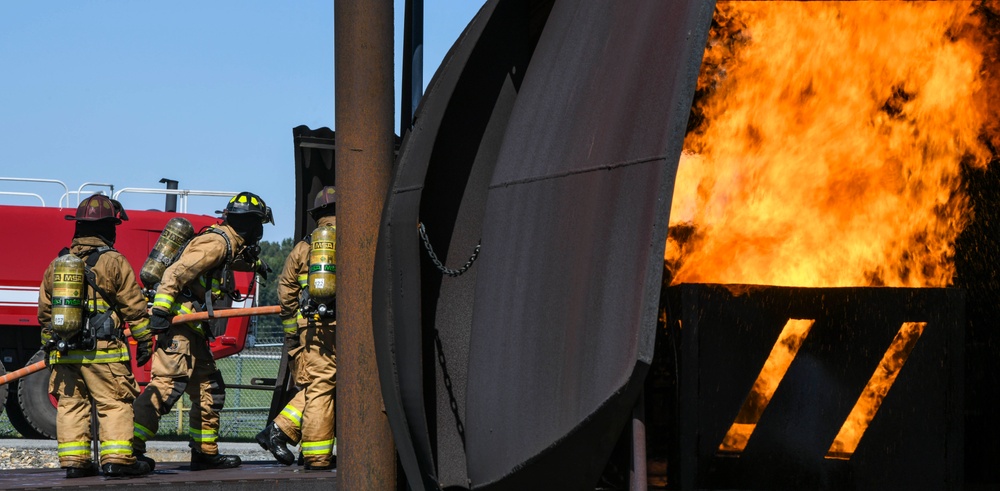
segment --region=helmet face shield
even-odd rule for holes
[[[273,225],[275,224],[271,207],[267,206],[266,209],[265,215],[262,221],[262,223],[269,223]]]
[[[123,206],[118,200],[111,199],[114,209],[118,218],[122,221],[128,221],[129,219],[127,214]]]

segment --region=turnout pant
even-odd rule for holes
[[[96,406],[98,417],[100,448],[100,464],[115,463],[129,465],[135,462],[131,444],[133,412],[132,404],[139,392],[127,362],[68,364],[53,364],[48,391],[58,399],[56,418],[59,462],[61,467],[87,467],[92,464],[91,436],[91,397]]]
[[[301,430],[303,418],[303,412],[305,404],[305,384],[298,382],[298,370],[296,369],[296,385],[299,389],[274,420],[275,425],[287,436],[292,443],[297,444],[301,441]],[[296,367],[299,365],[296,359]]]
[[[288,356],[292,359],[292,366],[294,382],[298,390],[274,420],[275,425],[287,436],[292,443],[298,444],[301,439],[301,432],[305,402],[305,389],[309,384],[311,377],[300,358],[305,348],[306,327],[308,323],[301,318],[298,328],[299,346],[289,352]]]
[[[300,329],[301,350],[295,357],[296,382],[302,389],[276,419],[276,423],[286,435],[293,436],[293,432],[288,431],[294,422],[289,412],[296,409],[293,405],[301,401],[301,448],[305,462],[317,465],[325,465],[331,463],[334,440],[335,422],[336,355],[335,346],[335,331],[336,325],[334,321],[328,323],[310,322],[308,326]]]
[[[174,325],[157,338],[157,348],[152,358],[151,381],[135,402],[135,416],[133,446],[136,452],[145,453],[147,440],[153,437],[158,430],[160,418],[169,412],[184,393],[188,394],[192,404],[189,414],[189,432],[192,448],[206,454],[218,454],[219,416],[225,401],[225,385],[221,374],[216,365],[206,339],[185,325]]]
[[[299,327],[300,346],[290,353],[294,361],[294,376],[295,384],[299,389],[274,420],[275,425],[294,443],[303,442],[303,451],[309,446],[321,452],[328,446],[332,451],[335,421],[336,355],[334,343],[336,321],[310,328],[305,325]],[[303,423],[304,419],[313,419],[316,426],[310,425],[310,437],[303,440]],[[311,395],[312,404],[306,409],[306,401],[307,394]],[[320,385],[312,390],[308,388],[317,380]],[[305,441],[314,444],[305,446]]]

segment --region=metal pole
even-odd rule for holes
[[[648,479],[646,448],[645,411],[644,390],[640,394],[633,411],[633,416],[631,424],[631,439],[632,447],[630,473],[630,491],[647,491]]]
[[[169,212],[177,212],[177,194],[167,194],[166,198],[164,211]],[[166,189],[171,190],[177,190],[179,181],[166,178],[161,178],[159,182],[166,184]]]
[[[96,401],[92,396],[89,397],[91,410],[91,419],[90,424],[91,430],[92,452],[92,462],[100,468],[101,464],[100,457],[100,431],[98,415],[98,410]]]
[[[372,319],[372,282],[375,248],[383,205],[389,187],[394,147],[393,44],[393,4],[384,0],[336,0],[334,13],[335,83],[335,122],[338,150],[335,157],[338,194],[338,290],[337,301],[338,323],[336,338],[338,361],[336,417],[338,456],[338,487],[347,490],[396,490],[396,462],[394,445],[383,403],[374,350]]]

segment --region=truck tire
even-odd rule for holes
[[[8,390],[8,385],[4,384],[0,386],[0,414],[4,413],[3,412],[3,408],[6,403]],[[6,374],[5,368],[0,363],[0,377]]]
[[[49,395],[48,390],[51,368],[46,368],[20,379],[18,389],[18,399],[24,420],[36,434],[41,435],[41,438],[56,439],[56,417],[57,411],[54,399]],[[44,351],[40,350],[28,360],[26,366],[43,360],[46,355]],[[25,432],[19,429],[25,437],[30,438]]]
[[[17,397],[20,379],[10,383],[8,389],[8,398],[5,405],[5,411],[11,424],[18,433],[25,439],[45,439],[47,438],[32,427],[23,416],[23,412]]]

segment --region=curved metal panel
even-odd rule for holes
[[[593,487],[629,415],[650,360],[667,224],[667,210],[691,99],[714,2],[573,2],[494,0],[487,3],[446,58],[418,108],[415,126],[403,143],[377,246],[373,299],[376,348],[386,408],[409,485],[415,489],[462,487],[509,489],[565,489]],[[417,223],[425,224],[429,243],[445,264],[454,269],[465,263],[481,236],[481,257],[464,275],[446,278],[428,258],[416,233]]]
[[[377,248],[373,293],[375,340],[383,394],[401,460],[411,487],[418,489],[468,485],[464,445],[464,416],[465,384],[475,276],[474,268],[458,278],[445,277],[427,257],[418,240],[417,223],[423,223],[436,253],[446,264],[465,262],[478,243],[487,190],[506,121],[538,35],[551,2],[533,2],[525,0],[488,1],[446,57],[421,102],[413,129],[405,136],[385,210]]]
[[[489,191],[475,296],[466,411],[466,445],[473,488],[581,489],[594,486],[633,405],[652,354],[670,198],[714,2],[697,1],[556,2],[548,20],[512,112]]]

